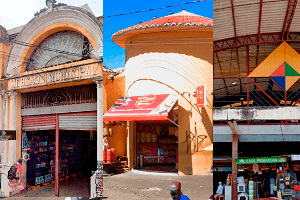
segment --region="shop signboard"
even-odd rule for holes
[[[291,160],[294,161],[299,161],[300,159],[300,155],[291,155]]]
[[[287,158],[285,157],[266,157],[264,158],[253,158],[237,159],[236,162],[238,164],[246,164],[263,163],[282,163],[287,162]]]
[[[34,73],[28,72],[23,72],[20,76],[7,80],[7,89],[9,90],[22,89],[41,86],[49,85],[68,82],[73,81],[79,81],[94,78],[102,75],[102,64],[99,64],[99,61],[95,61],[95,58],[84,62],[90,62],[87,64],[83,63],[75,66],[72,64],[67,64],[54,67],[50,68],[35,70]]]
[[[226,172],[231,172],[232,171],[232,167],[214,167],[213,171]]]
[[[104,121],[130,121],[151,120],[167,120],[170,112],[174,105],[178,99],[178,95],[162,94],[154,95],[156,94],[151,94],[147,95],[139,96],[121,97],[115,103],[105,114],[103,118]]]
[[[256,172],[256,174],[259,170],[259,164],[258,163],[254,163],[253,166],[253,172]]]
[[[140,143],[139,146],[139,155],[150,156],[158,156],[158,148],[157,143]]]
[[[205,107],[207,106],[206,93],[206,85],[202,85],[204,86],[200,86],[196,88],[197,102],[197,107]]]

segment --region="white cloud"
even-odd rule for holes
[[[34,14],[40,10],[41,9],[46,7],[46,5],[45,0],[8,0],[10,1],[1,0],[0,5],[0,24],[8,30],[28,23],[34,16]],[[103,1],[89,0],[57,0],[57,2],[65,3],[69,5],[77,6],[81,6],[87,3],[90,7],[96,16],[97,17],[103,14]]]

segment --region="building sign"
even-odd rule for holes
[[[23,149],[26,148],[30,147],[29,146],[28,139],[29,138],[25,137],[23,139]]]
[[[232,167],[215,167],[214,166],[213,171],[226,172],[231,172],[232,171]]]
[[[85,79],[91,78],[97,76],[102,75],[102,67],[98,64],[100,63],[92,63],[94,64],[90,64],[78,66],[74,67],[75,66],[70,66],[54,70],[50,70],[43,72],[27,75],[26,75],[8,80],[8,90],[19,89],[29,88],[32,87],[41,86],[60,83],[72,81],[84,80]]]
[[[207,106],[206,93],[206,85],[202,85],[204,86],[200,86],[196,88],[197,103],[197,107],[205,107]]]
[[[300,155],[291,155],[291,160],[294,161],[299,161],[300,159]]]
[[[159,94],[155,95],[151,94],[149,95],[137,96],[123,97],[119,98],[109,110],[105,114],[103,118],[104,121],[131,121],[152,120],[167,120],[170,113],[174,105],[178,99],[178,95],[163,94]]]
[[[251,158],[241,159],[237,159],[236,163],[239,164],[246,164],[263,163],[280,163],[287,162],[287,158],[285,157],[268,157],[264,158]]]
[[[253,166],[253,172],[257,173],[259,170],[259,164],[258,163],[254,163]]]
[[[141,143],[143,144],[139,144],[139,148],[138,149],[139,151],[139,155],[150,156],[158,156],[158,148],[157,143]]]
[[[251,78],[262,77],[268,77],[284,91],[288,91],[300,78],[300,67],[298,63],[300,62],[300,54],[295,50],[286,42],[282,42],[267,58],[247,76]]]

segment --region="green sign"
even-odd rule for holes
[[[236,163],[239,164],[246,164],[263,163],[282,163],[287,162],[287,161],[286,157],[267,157],[263,158],[251,158],[241,159],[237,159]]]

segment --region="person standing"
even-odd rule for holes
[[[216,193],[214,197],[215,200],[219,200],[218,199],[221,194],[222,196],[223,194],[224,187],[221,181],[220,180],[219,185],[217,189]]]
[[[22,158],[19,158],[16,163],[13,164],[12,169],[13,167],[16,169],[12,171],[15,173],[10,179],[9,177],[9,197],[11,197],[12,193],[16,187],[20,192],[19,196],[22,197],[22,192],[24,189],[23,183],[21,182],[22,168]]]
[[[182,194],[181,187],[181,183],[177,181],[172,181],[171,184],[170,188],[166,189],[171,191],[170,192],[170,193],[173,200],[188,200],[190,199],[186,196]]]
[[[269,198],[270,190],[270,183],[268,179],[266,178],[264,181],[265,196],[265,198]]]

